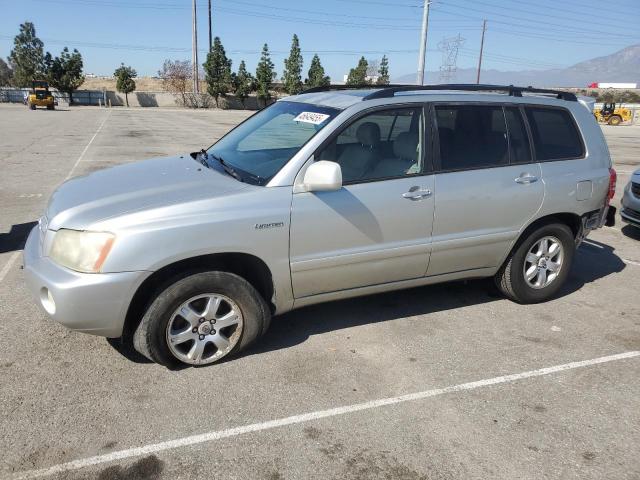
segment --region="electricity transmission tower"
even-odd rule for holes
[[[438,49],[442,52],[442,64],[440,68],[440,80],[444,83],[449,83],[455,76],[457,69],[457,59],[459,50],[464,44],[466,40],[459,34],[455,37],[444,38],[438,45]]]

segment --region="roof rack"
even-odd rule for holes
[[[504,92],[511,96],[518,97],[522,97],[522,93],[535,93],[549,95],[554,95],[556,98],[568,101],[577,101],[576,95],[570,92],[555,90],[530,87],[519,87],[511,85],[467,84],[447,84],[425,85],[409,85],[405,84],[399,85],[393,85],[387,85],[378,87],[370,85],[358,85],[354,86],[340,85],[336,85],[320,87],[315,87],[304,91],[301,93],[312,93],[328,91],[350,90],[355,89],[375,89],[373,92],[363,97],[363,100],[368,100],[394,97],[396,93],[412,91],[422,91],[445,90],[468,91]]]

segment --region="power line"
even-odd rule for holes
[[[531,25],[531,23],[540,23],[545,25],[545,31],[549,31],[548,25],[549,26],[559,27],[561,33],[574,33],[582,35],[598,33],[604,35],[612,35],[622,37],[637,38],[637,35],[622,34],[618,34],[591,29],[584,29],[567,27],[567,24],[554,23],[546,21],[537,21],[533,20],[526,24],[513,23],[513,21],[508,22],[496,20],[492,20],[492,22],[506,24],[512,26],[516,26],[520,28],[537,28]],[[523,21],[522,17],[499,13],[488,12],[467,6],[456,5],[451,3],[447,3],[446,7],[459,9],[467,11],[478,12],[484,15],[491,15],[509,19]],[[452,15],[469,16],[457,13],[458,12],[447,12],[447,10],[441,10]],[[440,10],[442,6],[438,5],[438,10]]]
[[[574,14],[579,14],[580,12],[573,9],[564,9],[554,6],[553,8],[548,10],[544,9],[533,10],[525,9],[518,7],[508,7],[508,12],[520,12],[535,16],[555,19],[559,18],[559,14],[543,13],[549,11],[562,11]],[[505,10],[504,5],[500,5],[482,0],[483,1],[473,3],[474,5],[498,9],[501,11]],[[608,26],[619,29],[621,26],[618,20],[614,20],[615,24],[602,23],[601,18],[607,18],[598,14],[597,27]],[[453,5],[450,0],[447,0],[447,5],[456,6],[454,1]],[[468,9],[465,5],[464,7],[457,7]],[[459,0],[464,3],[466,0]],[[565,18],[566,18],[566,15],[561,15]],[[589,22],[593,22],[592,18]],[[582,22],[585,20],[580,20],[578,21]]]

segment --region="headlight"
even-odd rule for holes
[[[60,229],[55,234],[49,255],[52,260],[61,265],[73,270],[86,273],[99,273],[104,262],[115,240],[115,235],[107,232],[100,232],[80,231],[65,229]]]

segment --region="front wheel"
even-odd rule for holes
[[[612,115],[614,116],[611,116],[608,122],[609,125],[615,126],[620,125],[622,121],[621,117],[617,115]]]
[[[563,224],[550,224],[541,227],[530,233],[513,251],[495,277],[498,288],[510,299],[522,304],[543,302],[553,297],[563,285],[569,273],[575,249],[575,242],[573,234],[569,227]]]
[[[235,354],[249,346],[265,331],[270,320],[270,311],[263,298],[252,285],[243,278],[231,273],[213,271],[192,274],[175,282],[158,295],[147,310],[134,334],[134,346],[136,350],[151,360],[171,368],[180,364],[197,365],[211,364]]]

